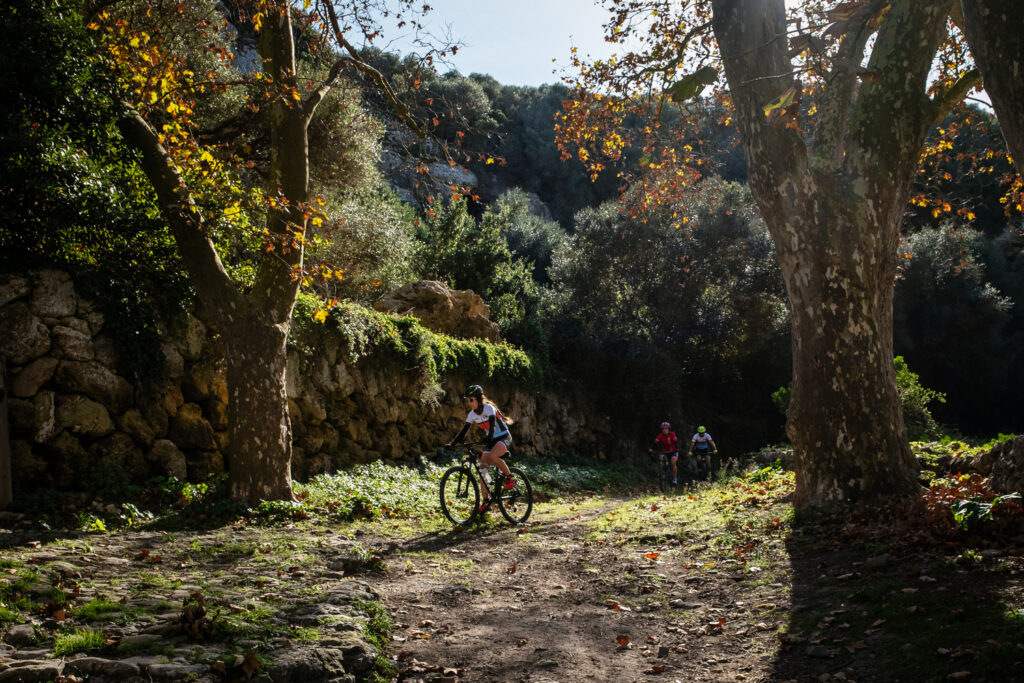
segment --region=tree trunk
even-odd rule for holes
[[[267,226],[273,249],[261,259],[249,296],[242,296],[224,267],[188,187],[153,128],[129,106],[120,126],[125,139],[142,153],[141,165],[153,184],[164,213],[171,226],[191,280],[211,322],[221,331],[226,345],[229,439],[227,454],[231,498],[254,503],[263,500],[288,500],[292,499],[290,464],[292,449],[285,383],[286,345],[290,320],[300,283],[304,249],[309,180],[307,128],[317,101],[299,106],[290,4],[283,0],[265,4],[266,15],[259,45],[264,70],[281,89],[270,107],[271,147],[270,182],[266,193],[274,200],[267,212]]]
[[[6,360],[0,357],[0,509],[9,506],[13,501],[12,475],[11,468],[11,449],[9,436],[6,370]]]
[[[292,450],[290,422],[285,384],[287,326],[246,321],[235,323],[224,335],[227,364],[229,442],[228,451],[230,495],[232,499],[256,503],[262,500],[290,500],[292,496],[290,463]]]
[[[790,60],[784,0],[713,0],[713,23],[748,162],[751,191],[772,235],[787,287],[792,321],[793,383],[787,430],[796,455],[797,506],[828,506],[881,495],[911,493],[916,487],[916,467],[907,443],[892,360],[893,290],[900,223],[924,138],[937,109],[925,95],[927,74],[941,38],[950,1],[894,0],[876,32],[866,17],[842,38],[835,67],[820,101],[819,120],[810,146],[795,113],[768,118],[764,108],[792,89],[799,92],[800,86]],[[859,83],[854,72],[872,35],[875,41],[867,68],[876,77]]]
[[[813,254],[783,246],[779,251],[787,286],[792,327],[793,383],[786,431],[795,450],[797,482],[795,503],[799,506],[829,506],[880,494],[909,493],[916,489],[917,467],[908,444],[900,406],[893,363],[892,308],[895,244],[884,236],[894,231],[870,222],[854,207],[837,206],[833,212],[799,216],[803,234],[830,235]],[[833,190],[816,189],[805,206],[836,205],[826,200]],[[777,226],[787,220],[766,216],[775,236],[782,233]]]
[[[1024,4],[1019,0],[962,0],[964,21],[962,26],[972,54],[981,73],[986,90],[990,96],[1004,136],[1018,172],[1024,175],[1024,39]]]

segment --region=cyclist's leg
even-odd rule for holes
[[[671,456],[671,461],[672,475],[673,483],[677,483],[678,479],[678,469],[677,464],[679,456],[678,451],[674,451]]]
[[[497,441],[488,451],[483,452],[483,459],[496,467],[506,476],[511,477],[508,466],[502,458],[503,455],[509,451],[506,445],[503,441]]]
[[[480,458],[480,463],[479,467],[481,476],[479,477],[482,497],[481,499],[482,503],[488,501],[490,496],[488,484],[483,475],[488,464],[487,457],[488,453],[485,451]]]

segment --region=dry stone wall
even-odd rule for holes
[[[78,295],[69,274],[51,270],[22,275],[0,275],[0,353],[7,361],[13,475],[16,489],[47,487],[85,489],[98,478],[121,473],[137,483],[159,474],[194,479],[223,470],[227,431],[227,391],[222,343],[197,317],[189,316],[160,330],[166,377],[147,389],[134,385],[116,341],[104,328],[104,317],[93,303]],[[297,326],[289,353],[287,386],[294,438],[293,475],[299,479],[354,464],[380,459],[392,463],[410,463],[452,438],[466,416],[457,397],[467,383],[481,383],[514,422],[515,451],[524,454],[574,452],[602,457],[616,449],[609,418],[587,409],[583,397],[547,394],[536,387],[493,382],[486,377],[444,376],[435,403],[425,402],[422,372],[372,352],[355,362],[339,335],[322,326],[310,330]]]

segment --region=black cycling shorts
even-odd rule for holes
[[[488,451],[493,448],[496,444],[500,442],[505,444],[507,450],[509,449],[512,441],[511,433],[507,433],[501,436],[492,438],[487,440],[486,447]]]

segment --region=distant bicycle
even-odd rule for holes
[[[673,484],[672,465],[668,453],[652,450],[648,450],[648,455],[658,459],[658,477],[659,487],[661,491],[666,492],[671,491],[676,484]]]
[[[440,480],[440,503],[443,515],[455,525],[468,525],[479,515],[496,503],[501,513],[509,523],[515,525],[524,523],[531,513],[533,504],[532,485],[525,473],[518,467],[508,466],[516,484],[510,488],[505,488],[506,476],[497,470],[493,479],[488,483],[490,497],[481,511],[481,494],[477,477],[483,479],[485,473],[480,466],[481,447],[486,442],[480,441],[458,445],[449,450],[466,452],[462,462],[445,471]],[[508,458],[508,453],[502,458]]]

